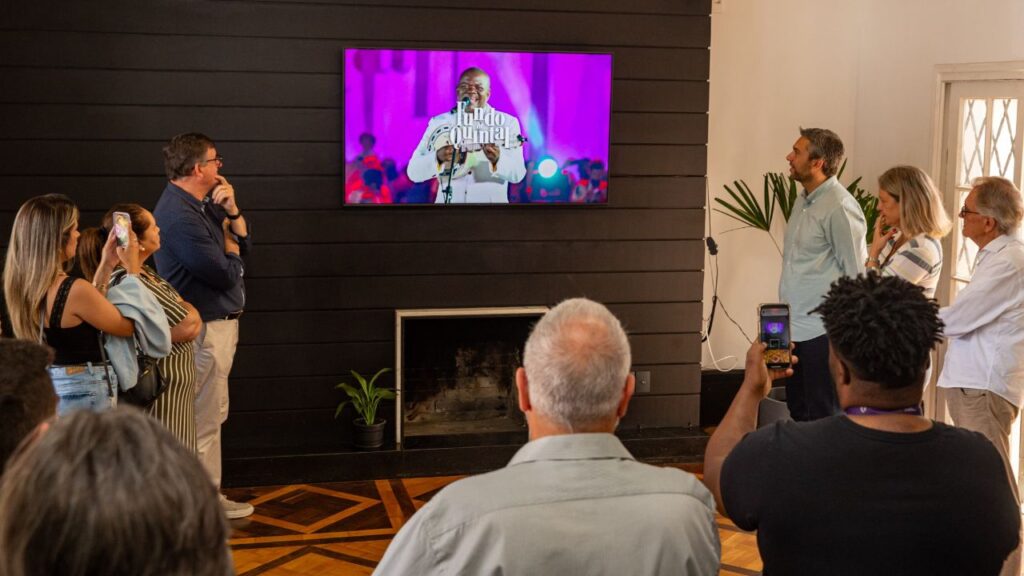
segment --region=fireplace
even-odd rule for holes
[[[396,386],[400,396],[396,406],[396,439],[400,449],[424,447],[448,447],[525,441],[526,425],[518,406],[514,377],[516,368],[522,365],[522,351],[533,323],[548,310],[543,307],[518,307],[512,308],[422,309],[396,311]]]

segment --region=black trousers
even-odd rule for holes
[[[829,346],[826,334],[803,342],[795,342],[794,354],[800,359],[794,366],[794,375],[785,381],[787,406],[793,419],[797,421],[809,421],[831,416],[840,412],[834,384],[828,365]]]

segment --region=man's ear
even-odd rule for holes
[[[528,382],[525,370],[522,366],[516,370],[515,378],[518,395],[518,401],[520,409],[524,414],[530,412],[532,409],[529,393]]]
[[[628,404],[632,397],[635,391],[635,376],[631,371],[626,379],[621,398],[618,406],[616,415],[619,420],[624,417],[628,408]]]
[[[824,158],[811,159],[811,166],[824,173],[824,166],[825,162]]]
[[[990,217],[986,216],[985,218],[986,222],[985,230],[987,234],[988,233],[997,230],[998,226],[998,223],[995,218]]]

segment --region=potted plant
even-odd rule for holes
[[[377,411],[379,404],[382,400],[391,400],[396,398],[396,393],[393,389],[376,386],[377,379],[383,374],[391,370],[384,367],[368,380],[355,370],[349,371],[358,383],[358,387],[344,382],[337,384],[335,388],[342,388],[350,398],[338,404],[335,414],[335,419],[339,416],[346,405],[350,403],[356,408],[357,417],[354,421],[355,433],[354,444],[357,449],[368,449],[379,448],[383,443],[383,435],[386,419],[377,419]]]

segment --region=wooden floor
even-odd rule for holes
[[[256,513],[247,519],[231,521],[234,531],[230,542],[238,576],[290,576],[330,574],[337,576],[370,574],[398,530],[409,517],[441,489],[462,476],[449,476],[230,489],[225,491],[230,499],[253,503]],[[726,518],[718,516],[716,520],[722,545],[722,575],[754,575],[761,571],[761,563],[754,536],[738,529]]]

